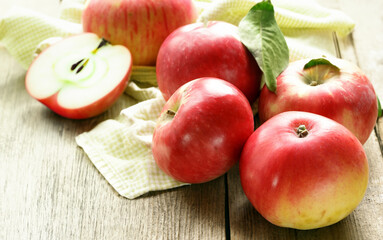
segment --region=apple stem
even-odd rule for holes
[[[175,117],[176,113],[176,112],[170,109],[167,110],[167,111],[162,114],[161,114],[160,118],[161,120],[159,121],[170,121]]]
[[[166,113],[167,113],[167,115],[171,116],[175,116],[176,112],[170,109],[168,109]]]
[[[312,83],[311,81],[309,85],[312,86],[317,86],[318,84],[319,83],[315,80],[312,81]]]
[[[296,133],[297,133],[299,138],[303,138],[307,136],[309,132],[307,131],[309,130],[307,130],[305,125],[300,125],[297,129]]]
[[[322,58],[318,58],[320,59],[314,59],[305,64],[304,68],[303,69],[303,73],[304,81],[310,86],[316,86],[324,83],[328,80],[340,74],[340,69],[336,66],[334,65],[326,59]]]
[[[110,43],[108,42],[110,41],[105,40],[107,39],[102,38],[101,41],[97,47],[98,48],[95,48],[92,52],[92,54],[94,54],[102,47]]]

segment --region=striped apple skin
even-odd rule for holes
[[[126,46],[132,53],[134,65],[155,65],[158,52],[162,43],[168,35],[178,27],[194,22],[197,17],[197,9],[192,0],[94,0],[89,0],[86,5],[82,16],[83,30],[86,32],[93,32],[114,44]]]

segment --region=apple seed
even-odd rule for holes
[[[83,59],[80,60],[71,66],[71,71],[74,71],[81,62],[85,60]]]

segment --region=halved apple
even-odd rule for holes
[[[28,70],[25,83],[28,93],[33,97],[61,116],[73,119],[81,119],[93,117],[107,110],[118,98],[123,92],[129,80],[132,67],[132,60],[130,51],[124,46],[110,44],[105,40],[92,33],[81,33],[64,39],[52,45],[43,51],[33,62]]]

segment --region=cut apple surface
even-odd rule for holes
[[[130,52],[126,47],[118,45],[112,45],[92,33],[84,33],[66,38],[49,47],[40,54],[34,61],[28,70],[26,77],[26,88],[30,95],[44,104],[58,114],[68,118],[79,119],[92,117],[103,112],[113,104],[123,92],[129,80],[132,66],[132,60]]]

